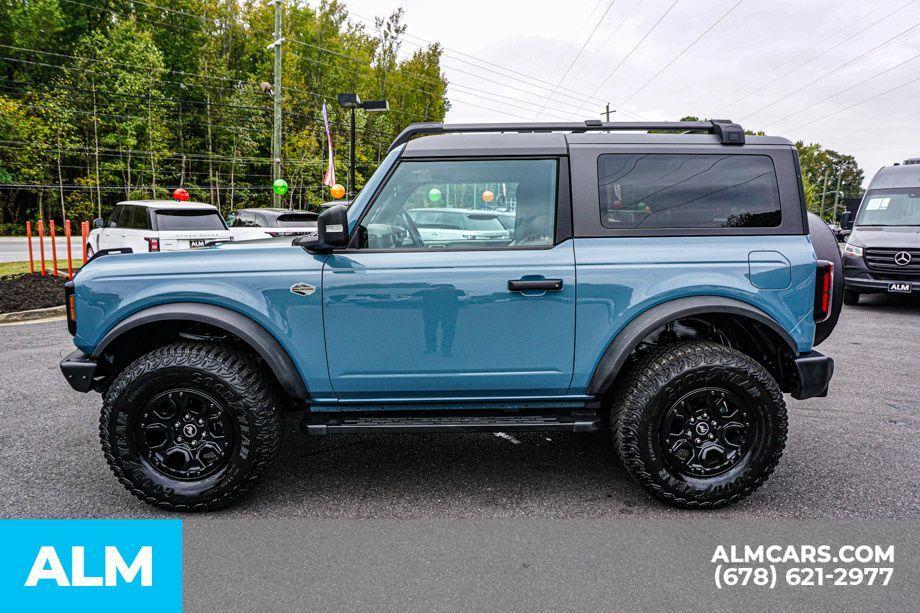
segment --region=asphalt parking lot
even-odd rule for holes
[[[489,434],[437,435],[374,435],[307,438],[300,434],[291,418],[279,464],[256,492],[218,515],[228,517],[387,518],[517,518],[680,517],[688,512],[670,509],[648,498],[625,474],[605,437],[589,435],[535,434],[502,437]],[[845,307],[834,335],[819,348],[836,359],[837,369],[829,398],[796,401],[789,398],[789,437],[785,454],[774,476],[754,496],[737,506],[706,515],[775,518],[920,518],[920,376],[920,298],[866,297],[858,307]],[[152,517],[169,515],[139,502],[120,487],[104,462],[96,434],[100,395],[72,392],[59,373],[58,360],[73,348],[63,322],[0,326],[0,517]]]

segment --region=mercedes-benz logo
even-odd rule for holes
[[[894,257],[895,263],[901,266],[906,266],[912,261],[912,257],[910,253],[903,251],[897,253]]]

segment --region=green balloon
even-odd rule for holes
[[[437,202],[441,200],[441,191],[436,188],[431,188],[428,193],[429,200],[433,202]]]
[[[272,187],[275,194],[279,195],[283,195],[287,193],[288,189],[288,185],[286,181],[282,179],[278,179],[273,182]]]

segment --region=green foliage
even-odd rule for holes
[[[152,0],[143,3],[49,0],[0,0],[1,44],[6,45],[0,67],[8,81],[0,97],[0,222],[17,223],[40,216],[79,221],[106,214],[117,201],[129,198],[165,197],[179,185],[188,189],[192,198],[220,206],[222,210],[271,204],[271,156],[272,98],[260,85],[273,82],[273,53],[265,49],[273,40],[274,4],[265,0]],[[319,109],[327,103],[333,135],[337,178],[345,184],[348,163],[348,114],[335,101],[339,92],[356,91],[363,99],[388,98],[390,113],[357,113],[357,188],[370,176],[395,135],[411,121],[441,121],[448,107],[438,45],[420,48],[408,55],[399,52],[404,34],[401,9],[369,28],[350,19],[345,5],[333,0],[315,3],[287,0],[284,6],[282,175],[291,187],[282,204],[309,209],[330,198],[321,181],[328,153]]]
[[[862,192],[863,172],[859,167],[854,157],[824,148],[819,144],[813,143],[807,145],[800,141],[795,143],[799,154],[804,182],[811,187],[806,190],[806,201],[810,211],[821,214],[822,210],[822,193],[824,193],[824,216],[831,221],[833,214],[833,206],[836,198],[838,202],[847,197],[858,197]]]

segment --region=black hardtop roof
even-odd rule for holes
[[[791,146],[791,142],[784,138],[760,136],[746,136],[741,126],[728,120],[717,120],[693,122],[605,122],[589,120],[582,122],[552,123],[494,123],[472,124],[412,123],[398,135],[391,145],[390,150],[406,143],[405,156],[414,157],[449,153],[460,154],[482,154],[487,152],[492,155],[537,153],[546,154],[565,154],[569,144],[583,143],[602,144],[704,144],[734,146],[746,144]]]

